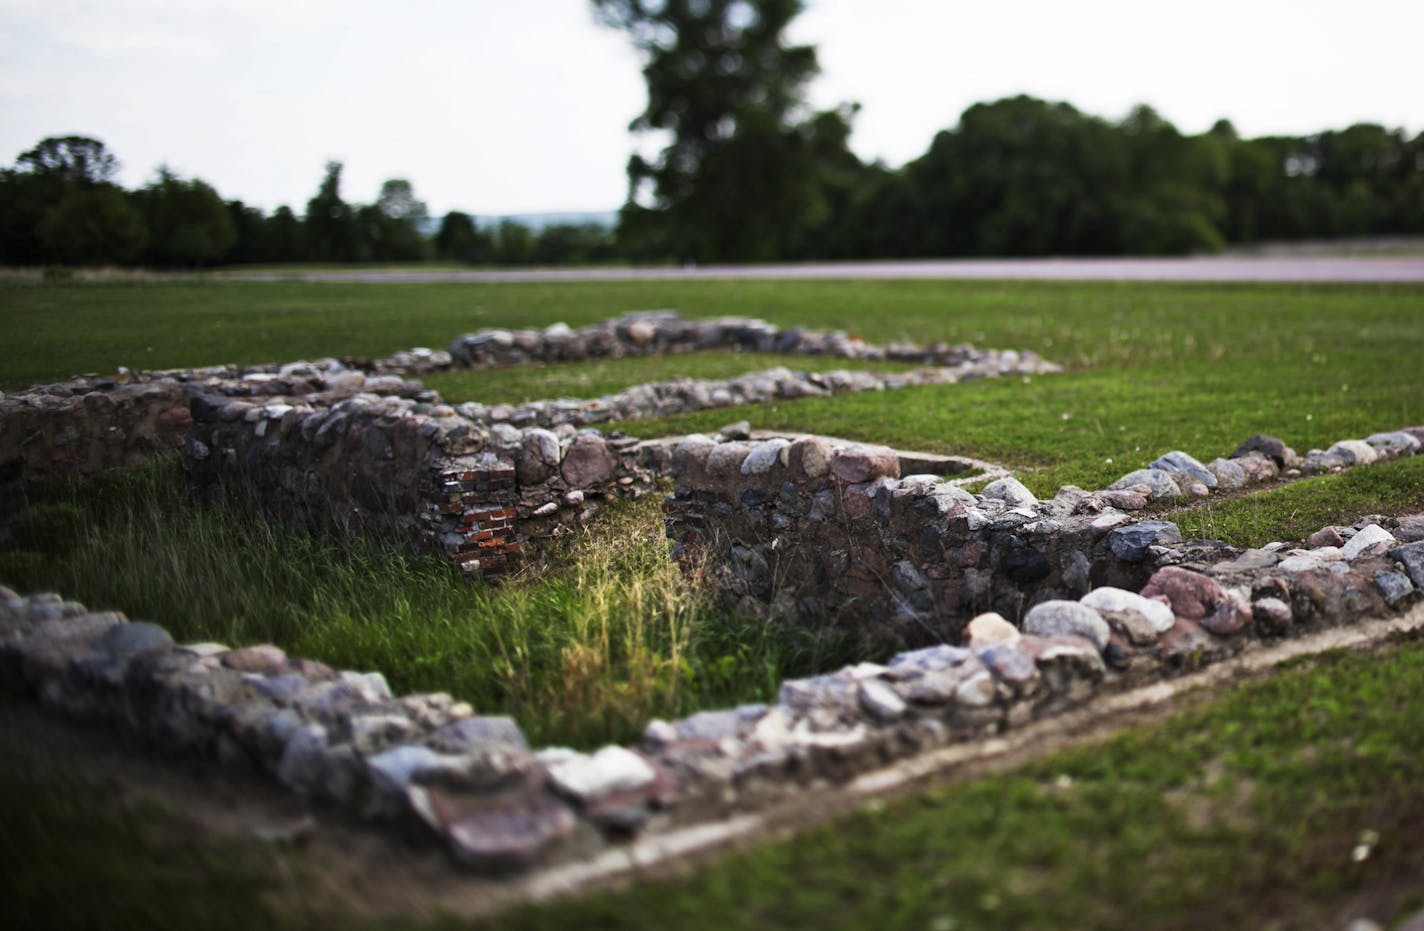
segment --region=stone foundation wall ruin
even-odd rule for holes
[[[650,722],[640,744],[582,753],[563,748],[532,749],[513,720],[480,715],[444,693],[394,696],[380,673],[340,671],[267,645],[175,644],[163,628],[46,595],[23,597],[0,587],[0,685],[68,715],[107,723],[160,746],[267,774],[291,790],[377,819],[414,825],[448,847],[455,860],[482,874],[507,875],[614,855],[627,867],[637,862],[630,845],[774,807],[894,766],[898,761],[1027,725],[1122,688],[1216,662],[1266,642],[1400,615],[1403,630],[1424,627],[1424,514],[1411,518],[1329,530],[1345,543],[1294,550],[1283,545],[1233,554],[1174,543],[1150,548],[1153,573],[1139,592],[1105,586],[1078,600],[1052,599],[1035,604],[1016,625],[993,613],[974,618],[960,645],[939,644],[782,685],[774,701]]]
[[[1042,502],[1013,477],[996,479],[976,495],[933,475],[900,476],[897,455],[885,447],[833,443],[821,438],[769,439],[756,443],[691,435],[675,446],[671,466],[676,485],[665,506],[668,534],[680,561],[721,567],[715,576],[728,594],[779,614],[890,633],[909,645],[936,639],[957,640],[967,619],[990,610],[1016,620],[1040,602],[1078,598],[1103,585],[1137,590],[1162,562],[1153,555],[1163,546],[1183,543],[1179,528],[1168,520],[1135,520],[1130,513],[1155,503],[1202,496],[1279,476],[1282,472],[1323,471],[1415,452],[1422,444],[1414,433],[1403,431],[1344,441],[1303,458],[1274,438],[1254,436],[1231,455],[1205,465],[1182,451],[1173,452],[1095,493],[1069,486]]]
[[[399,398],[350,397],[329,407],[202,396],[192,400],[193,429],[183,448],[183,469],[194,487],[239,493],[279,518],[346,532],[371,532],[441,553],[465,572],[501,572],[514,564],[528,539],[551,536],[581,520],[596,501],[615,495],[640,495],[650,487],[652,475],[639,464],[639,446],[632,439],[564,428],[558,431],[480,426],[460,417],[451,407]]]
[[[151,420],[157,449],[182,441],[184,468],[197,488],[227,488],[286,518],[433,545],[462,567],[487,571],[504,568],[524,541],[577,520],[597,497],[640,492],[655,472],[675,475],[666,526],[681,559],[711,558],[733,595],[804,617],[882,627],[917,649],[783,684],[769,701],[649,722],[640,743],[588,752],[529,746],[515,721],[481,714],[446,694],[394,695],[379,673],[337,670],[270,645],[175,644],[163,628],[42,594],[23,597],[0,587],[0,685],[65,714],[108,723],[162,747],[261,772],[295,792],[378,819],[417,827],[476,872],[503,875],[613,856],[635,869],[634,845],[806,798],[928,752],[1010,731],[1121,690],[1324,629],[1394,618],[1424,626],[1424,515],[1322,529],[1301,547],[1281,543],[1245,551],[1214,542],[1183,541],[1174,524],[1138,510],[1277,477],[1343,468],[1418,451],[1424,430],[1380,434],[1298,456],[1278,441],[1255,436],[1232,455],[1206,464],[1177,451],[1097,492],[1068,488],[1041,502],[1013,478],[998,478],[975,495],[935,475],[906,475],[893,451],[814,438],[685,437],[675,444],[640,443],[560,424],[553,430],[467,416],[393,374],[458,364],[453,348],[355,370],[341,363],[300,368],[171,374],[160,379],[25,392],[0,397],[2,457],[18,471],[102,468],[148,454],[134,439]],[[746,324],[639,316],[578,331],[558,327],[464,340],[459,364],[486,365],[730,345],[832,355],[891,353],[847,337]],[[72,422],[132,393],[133,405],[115,402],[123,440]],[[72,425],[91,459],[55,453],[64,427]]]

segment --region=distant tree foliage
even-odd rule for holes
[[[973,105],[919,157],[899,168],[863,163],[848,149],[852,108],[812,113],[800,96],[815,67],[814,50],[786,45],[782,35],[801,5],[790,0],[592,0],[605,20],[627,30],[646,55],[650,103],[633,127],[671,130],[671,142],[656,160],[630,165],[630,195],[617,228],[561,223],[536,228],[507,219],[482,229],[466,212],[448,212],[435,225],[409,179],[388,179],[370,204],[349,204],[342,195],[342,163],[329,162],[302,216],[286,205],[268,213],[239,201],[224,201],[210,184],[161,167],[151,182],[132,192],[115,184],[120,161],[97,139],[78,135],[45,138],[0,171],[0,264],[138,265],[183,269],[238,263],[452,261],[478,265],[552,265],[644,261],[741,261],[1011,255],[1187,254],[1264,241],[1424,234],[1424,137],[1365,123],[1299,137],[1244,138],[1224,119],[1200,135],[1186,135],[1145,104],[1115,122],[1060,104],[1022,96]]]
[[[147,230],[146,264],[158,267],[191,268],[216,264],[229,255],[237,242],[237,228],[229,208],[213,188],[201,180],[193,179],[185,181],[166,167],[160,167],[156,180],[132,194],[132,200],[142,217]]]

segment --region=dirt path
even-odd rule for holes
[[[1372,283],[1424,283],[1424,258],[1398,257],[1387,258],[1291,256],[1252,257],[1116,258],[973,259],[629,268],[457,270],[338,270],[297,273],[228,273],[227,277],[239,280],[378,283],[457,283],[590,281],[663,281],[728,279],[795,280],[902,279],[989,279],[1086,281]]]

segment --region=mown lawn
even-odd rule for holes
[[[947,282],[681,282],[581,284],[366,285],[184,281],[0,288],[0,385],[9,388],[79,372],[388,353],[483,327],[587,323],[628,310],[675,307],[690,315],[738,313],[792,325],[847,329],[873,340],[957,341],[1035,350],[1070,367],[1066,374],[765,405],[621,426],[640,435],[715,429],[732,420],[988,458],[1016,466],[1040,495],[1066,482],[1095,488],[1175,447],[1211,459],[1255,432],[1275,433],[1300,450],[1424,421],[1424,287]],[[1417,645],[1370,658],[1336,657],[1242,690],[1169,723],[997,779],[918,796],[704,870],[684,881],[517,915],[517,925],[1020,927],[1310,926],[1351,887],[1424,878],[1418,734],[1424,654]],[[874,654],[878,645],[827,642],[715,609],[665,559],[654,499],[616,514],[551,559],[556,571],[494,587],[461,584],[433,559],[368,543],[310,537],[262,522],[240,506],[197,506],[183,499],[172,464],[34,490],[31,525],[0,558],[0,581],[24,591],[51,587],[92,605],[162,622],[183,638],[273,642],[345,666],[382,669],[399,688],[449,689],[487,712],[514,712],[534,739],[590,745],[633,736],[647,718],[770,695],[777,680]],[[1181,518],[1184,531],[1254,546],[1373,513],[1424,509],[1424,458],[1414,458],[1205,507]],[[7,785],[5,853],[23,902],[45,901],[62,875],[98,875],[93,864],[123,845],[88,808],[39,785]],[[450,396],[490,401],[601,393],[668,374],[726,375],[766,367],[758,357],[720,354],[687,362],[631,360],[449,376]],[[91,830],[49,869],[24,852],[51,849],[34,832],[72,817]],[[152,876],[139,865],[114,887],[153,891]],[[1367,830],[1380,835],[1361,864],[1351,859]],[[178,883],[172,894],[189,903],[199,885]],[[40,820],[15,817],[25,805],[45,814]],[[128,892],[113,892],[117,920]]]

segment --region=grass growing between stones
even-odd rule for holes
[[[485,404],[512,403],[558,398],[593,398],[639,384],[677,378],[724,379],[781,366],[797,371],[864,370],[888,372],[912,370],[914,365],[777,354],[760,354],[719,351],[494,369],[445,371],[421,376],[421,380],[451,402],[477,401]]]
[[[1169,514],[1187,538],[1223,539],[1240,546],[1261,546],[1271,541],[1298,542],[1325,525],[1348,526],[1367,516],[1390,512],[1424,511],[1424,456],[1415,456],[1309,479],[1265,491],[1218,502],[1207,501],[1190,509]]]
[[[198,506],[184,500],[181,474],[173,462],[92,479],[60,482],[35,494],[20,546],[0,552],[0,579],[22,591],[54,590],[96,609],[115,609],[165,625],[180,642],[210,640],[239,645],[267,642],[338,667],[382,670],[396,691],[448,691],[483,712],[512,714],[535,743],[570,743],[585,747],[635,739],[648,720],[771,697],[782,678],[837,667],[858,653],[850,643],[716,609],[695,585],[685,582],[663,545],[659,494],[619,507],[547,553],[546,571],[529,570],[499,585],[471,584],[441,560],[371,540],[305,533],[268,522],[239,503]]]

